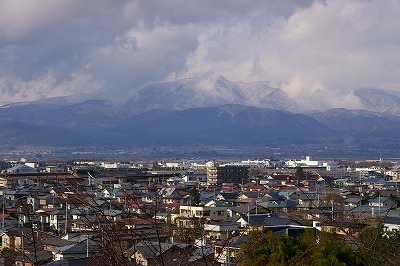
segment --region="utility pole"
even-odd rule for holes
[[[226,230],[226,236],[227,246],[226,261],[226,266],[229,266],[230,264],[230,240],[228,232],[228,230]]]
[[[24,232],[21,232],[21,241],[22,257],[22,261],[24,266],[25,266],[25,257],[24,242]]]
[[[378,198],[378,216],[380,216],[381,210],[381,198],[380,193],[379,191]]]
[[[247,216],[248,220],[248,235],[250,235],[250,207],[248,204],[248,210],[247,215],[248,217]]]
[[[68,219],[68,205],[66,201],[65,216],[65,234],[67,234]]]
[[[2,231],[4,234],[5,220],[5,198],[6,188],[7,187],[3,186],[3,197],[2,212]]]
[[[86,244],[86,256],[88,259],[89,255],[89,235],[87,235]]]

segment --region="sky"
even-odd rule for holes
[[[140,88],[149,83],[178,80],[187,77],[200,76],[225,77],[230,80],[247,82],[266,81],[282,89],[291,97],[302,100],[302,105],[312,105],[317,99],[323,106],[351,108],[358,104],[353,94],[354,88],[367,87],[400,92],[400,1],[396,0],[224,0],[11,0],[0,0],[0,102],[30,101],[50,97],[64,96],[84,93],[112,99],[125,99],[134,95]]]

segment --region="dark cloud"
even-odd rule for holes
[[[250,81],[265,80],[278,84],[291,96],[298,99],[303,106],[315,105],[317,98],[321,106],[345,107],[354,106],[353,89],[362,86],[373,87],[398,91],[400,79],[398,75],[399,63],[400,22],[397,17],[400,10],[400,2],[393,0],[350,1],[340,0],[321,1],[257,0],[250,1],[236,0],[175,0],[163,1],[155,0],[117,1],[101,0],[2,0],[0,4],[0,89],[1,103],[96,91],[104,97],[123,99],[134,95],[137,89],[145,84],[157,81],[176,79],[188,75],[201,75],[207,73],[224,76],[232,80]]]

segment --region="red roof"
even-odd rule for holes
[[[258,185],[253,185],[248,188],[250,189],[255,189],[260,190],[264,189],[264,186]]]

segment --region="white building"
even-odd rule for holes
[[[305,167],[306,168],[324,168],[328,171],[335,171],[339,168],[338,167],[336,162],[328,161],[316,161],[311,159],[311,156],[306,156],[306,158],[305,159],[297,160],[289,160],[285,162],[286,166],[289,168]]]
[[[23,164],[19,165],[17,165],[13,167],[6,169],[7,173],[34,173],[38,171],[36,169]]]
[[[126,169],[130,168],[130,164],[128,163],[116,163],[106,162],[102,162],[101,165],[102,168],[109,169]]]

